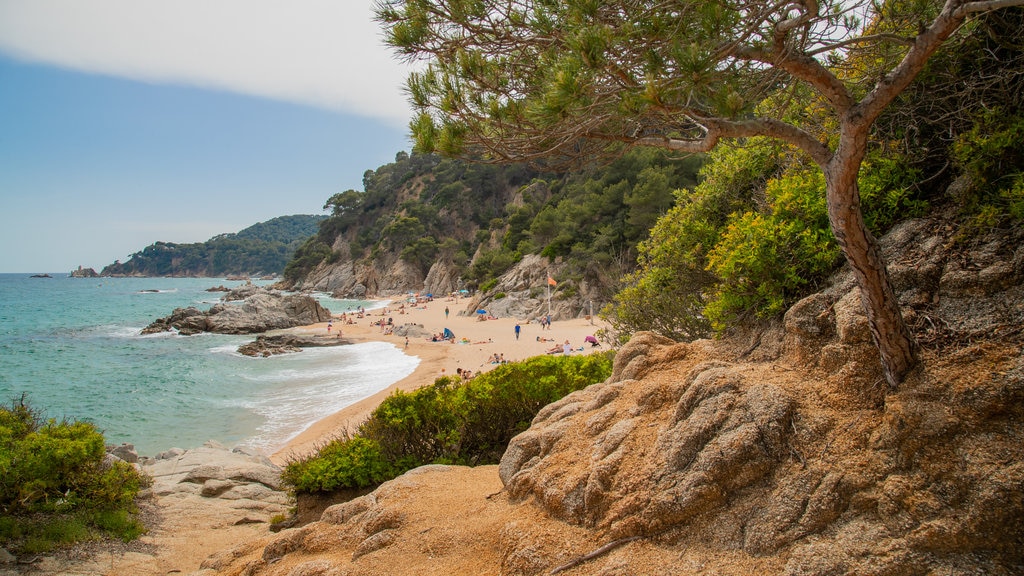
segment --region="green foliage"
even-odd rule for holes
[[[505,364],[465,382],[456,377],[440,377],[432,384],[410,392],[397,391],[383,402],[354,434],[331,442],[312,457],[291,462],[286,467],[282,477],[299,492],[313,492],[370,486],[394,477],[412,468],[429,463],[484,464],[498,461],[512,437],[527,428],[532,419],[541,408],[573,391],[607,378],[611,370],[611,354],[607,353],[578,356],[543,356],[516,363]]]
[[[333,252],[330,246],[321,241],[318,237],[311,237],[296,251],[292,259],[289,261],[284,270],[284,277],[293,281],[309,273],[312,269],[332,256]]]
[[[282,474],[283,480],[293,486],[296,491],[306,493],[329,492],[342,488],[361,488],[378,484],[395,476],[393,465],[383,458],[380,448],[375,442],[360,436],[337,438],[321,448],[315,458],[295,461],[288,464]]]
[[[739,319],[754,316],[764,318],[780,313],[799,296],[805,293],[807,284],[824,277],[836,264],[840,252],[829,230],[825,207],[824,178],[819,170],[802,172],[788,172],[780,178],[769,181],[765,193],[770,212],[766,214],[752,211],[732,215],[721,233],[721,237],[707,257],[707,269],[719,279],[703,313],[720,332]]]
[[[971,187],[960,200],[963,211],[969,218],[965,233],[979,233],[1008,224],[1021,222],[1024,211],[1024,114],[1004,114],[997,110],[982,116],[971,129],[960,136],[953,147],[954,158],[965,174],[970,177]]]
[[[708,255],[720,241],[723,231],[732,217],[746,213],[758,205],[768,178],[779,173],[785,159],[784,149],[766,139],[752,139],[742,147],[720,147],[714,150],[700,173],[703,181],[691,190],[679,191],[675,205],[651,229],[649,238],[638,245],[638,269],[624,277],[624,286],[615,297],[613,304],[601,312],[622,340],[635,331],[650,330],[677,340],[692,340],[710,335],[711,324],[704,314],[710,292],[716,288],[719,279],[708,270]]]
[[[601,312],[622,339],[637,330],[651,330],[678,340],[690,340],[718,332],[746,319],[771,317],[780,313],[822,281],[839,263],[840,252],[830,230],[825,203],[825,182],[821,171],[807,166],[784,147],[764,139],[750,139],[743,148],[717,148],[701,174],[705,179],[693,190],[680,193],[677,205],[654,225],[649,239],[639,245],[638,271],[626,276],[613,304]],[[866,222],[873,231],[880,234],[899,219],[921,214],[928,204],[914,197],[913,183],[918,175],[898,154],[873,150],[866,160],[859,180]]]
[[[105,451],[103,435],[90,422],[46,420],[21,400],[0,408],[0,509],[7,520],[0,524],[0,542],[27,551],[48,549],[53,546],[92,537],[95,532],[105,532],[126,540],[136,537],[144,530],[134,517],[134,499],[144,481],[132,466],[124,462],[104,463]]]
[[[233,275],[282,274],[293,254],[316,230],[324,216],[296,215],[279,217],[249,227],[235,234],[220,234],[203,243],[181,244],[166,242],[157,242],[131,255],[127,263],[116,262],[104,268],[101,275],[192,276],[219,277]]]

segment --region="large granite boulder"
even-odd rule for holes
[[[224,295],[225,302],[214,305],[205,313],[193,307],[175,309],[170,316],[158,319],[144,329],[142,334],[148,334],[174,330],[183,335],[190,335],[205,331],[224,334],[248,334],[324,322],[331,318],[331,313],[311,296],[298,294],[286,294],[264,288],[247,286],[242,290],[234,290]],[[238,297],[247,294],[241,302],[236,302]]]

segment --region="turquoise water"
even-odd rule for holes
[[[141,329],[156,318],[169,315],[174,308],[192,305],[207,310],[222,294],[206,292],[212,286],[240,284],[219,279],[146,278],[70,278],[63,274],[52,274],[53,278],[31,278],[26,274],[0,274],[0,402],[7,404],[24,396],[49,417],[90,420],[103,430],[109,443],[132,442],[140,454],[151,455],[171,447],[191,448],[212,439],[229,446],[243,445],[271,453],[312,423],[409,375],[420,361],[388,343],[368,343],[338,347],[307,349],[301,353],[253,359],[237,353],[236,348],[255,337],[205,334],[186,338],[171,334],[141,336]],[[321,298],[321,302],[335,313],[372,303]]]

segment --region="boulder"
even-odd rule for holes
[[[273,355],[298,352],[307,347],[323,347],[336,346],[350,343],[349,341],[334,335],[320,335],[284,333],[286,334],[260,335],[254,341],[240,346],[237,351],[244,355],[256,357],[265,357]]]
[[[110,454],[125,462],[134,464],[139,462],[139,456],[133,444],[127,443],[123,443],[118,446],[108,446],[106,451]]]
[[[247,285],[227,293],[223,299],[229,303],[220,303],[203,312],[193,307],[175,309],[170,316],[156,320],[142,331],[143,335],[175,329],[182,335],[190,335],[205,331],[224,334],[248,334],[312,324],[329,320],[332,314],[311,296],[298,294],[286,294],[260,287]],[[240,303],[232,302],[242,295],[243,299]]]

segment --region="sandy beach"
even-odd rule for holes
[[[593,347],[583,340],[604,326],[599,319],[554,320],[546,330],[537,322],[527,323],[524,319],[491,317],[478,315],[468,299],[439,298],[430,302],[414,304],[391,301],[387,307],[368,311],[362,319],[346,313],[348,324],[341,321],[342,311],[331,310],[336,319],[332,323],[330,334],[336,334],[340,328],[345,340],[355,343],[374,341],[390,342],[421,362],[410,376],[311,425],[270,457],[275,463],[282,464],[292,458],[309,454],[325,443],[362,423],[379,404],[396,390],[412,390],[429,383],[442,374],[456,374],[459,369],[482,373],[496,367],[490,361],[495,353],[510,362],[545,354],[556,346],[560,352],[567,339],[574,354],[585,354],[606,349],[605,345]],[[446,327],[455,333],[455,342],[433,342],[423,337],[404,337],[386,334],[375,324],[382,319],[391,318],[396,327],[408,323],[421,325],[429,333],[441,333]],[[293,329],[293,330],[328,335],[328,322]],[[521,327],[518,340],[514,329],[517,324]]]

